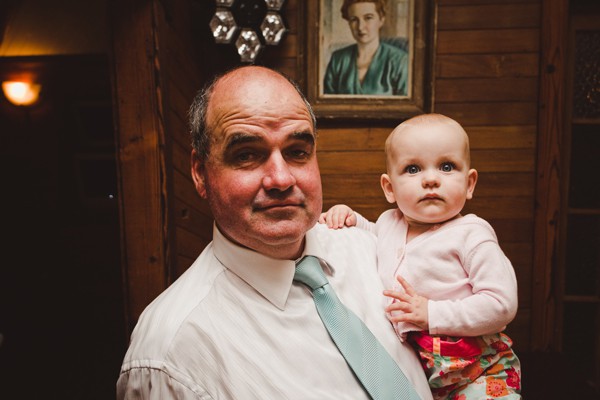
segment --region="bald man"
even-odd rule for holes
[[[413,350],[398,341],[382,307],[382,286],[376,271],[376,243],[373,235],[358,229],[332,230],[316,224],[322,208],[322,188],[316,154],[316,121],[310,106],[296,85],[279,73],[262,67],[246,66],[228,72],[217,78],[199,93],[190,110],[192,141],[192,177],[198,194],[207,200],[214,216],[213,240],[185,273],[144,310],[133,333],[117,385],[117,398],[122,399],[366,399],[370,398],[330,337],[320,318],[308,287],[294,281],[295,261],[307,255],[317,256],[331,285],[342,302],[364,322],[399,366],[422,399],[432,398],[425,377]]]

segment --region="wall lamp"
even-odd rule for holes
[[[286,0],[215,0],[217,8],[209,24],[212,33],[216,43],[221,44],[228,44],[233,43],[239,55],[241,63],[254,63],[258,56],[266,45],[275,46],[279,45],[287,29],[280,13]]]
[[[2,89],[5,97],[13,104],[17,106],[30,106],[37,102],[41,89],[41,85],[36,83],[21,81],[4,81],[2,84]]]

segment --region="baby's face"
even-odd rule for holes
[[[441,123],[431,123],[404,127],[395,133],[388,149],[388,178],[387,191],[384,177],[382,177],[382,185],[388,201],[396,203],[409,222],[432,224],[448,221],[460,213],[467,199],[471,199],[477,178],[477,172],[469,167],[469,155],[468,138],[461,128]]]

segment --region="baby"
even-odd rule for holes
[[[465,202],[472,198],[478,176],[477,171],[470,168],[470,154],[468,136],[460,124],[448,117],[438,114],[425,114],[407,120],[396,127],[385,142],[387,172],[381,176],[381,186],[388,202],[397,204],[398,208],[385,211],[374,224],[344,205],[337,205],[321,215],[320,221],[335,229],[345,226],[356,226],[376,233],[378,240],[378,268],[386,289],[383,293],[390,298],[386,309],[400,339],[409,341],[419,353],[435,399],[468,399],[493,398],[520,399],[520,363],[512,348],[512,340],[502,332],[515,316],[517,309],[517,284],[513,267],[499,246],[494,230],[486,221],[472,214],[461,216]]]

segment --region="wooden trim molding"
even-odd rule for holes
[[[115,108],[122,244],[126,323],[130,332],[146,305],[165,289],[168,283],[168,267],[166,245],[167,218],[165,172],[164,130],[161,113],[158,52],[156,39],[155,10],[155,1],[125,0],[120,2],[111,2],[110,14],[112,27],[114,104]]]
[[[540,79],[537,157],[536,192],[534,239],[535,248],[533,269],[531,350],[547,350],[555,347],[558,334],[556,291],[555,287],[561,201],[560,181],[562,172],[560,152],[565,122],[565,90],[568,26],[568,0],[542,0],[542,9]]]

